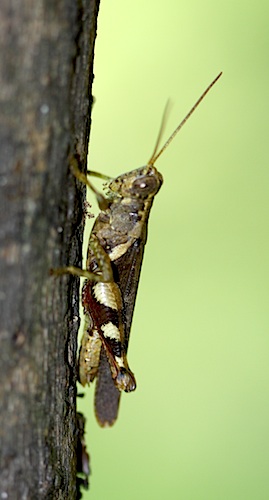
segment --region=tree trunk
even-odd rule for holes
[[[0,72],[0,306],[1,315],[0,336],[0,395],[1,399],[0,420],[0,498],[13,500],[45,498],[62,499],[73,499],[77,497],[76,487],[78,427],[76,413],[76,364],[77,332],[79,324],[79,279],[69,276],[58,278],[49,276],[49,268],[70,265],[81,266],[81,251],[84,220],[83,205],[85,190],[70,172],[70,154],[75,155],[82,171],[86,165],[90,120],[93,51],[99,1],[49,0],[1,0],[0,13],[0,43],[1,47]]]

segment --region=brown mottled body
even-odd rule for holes
[[[79,363],[80,367],[80,380],[83,385],[92,381],[97,374],[97,385],[95,403],[97,419],[101,425],[112,425],[118,414],[108,414],[106,402],[113,398],[119,400],[119,390],[129,392],[135,389],[136,385],[134,377],[130,369],[126,358],[130,329],[147,231],[147,222],[154,197],[162,185],[162,177],[155,167],[149,165],[120,176],[109,183],[109,190],[108,207],[99,214],[93,227],[90,237],[87,260],[87,271],[104,277],[105,282],[88,280],[83,285],[82,299],[84,310],[87,320],[81,347]],[[101,363],[110,365],[104,369],[98,369],[98,362],[101,346],[107,356],[102,356]],[[103,382],[104,374],[106,378],[112,378],[115,386]],[[103,388],[100,394],[100,384]]]

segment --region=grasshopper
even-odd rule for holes
[[[74,175],[91,189],[96,195],[100,210],[95,222],[89,239],[86,271],[72,266],[57,270],[57,274],[69,273],[87,278],[82,288],[82,301],[85,317],[85,324],[79,356],[79,380],[83,386],[90,383],[97,377],[95,396],[95,411],[97,420],[101,426],[111,426],[117,418],[121,391],[132,392],[136,387],[136,380],[127,362],[127,351],[132,320],[147,234],[148,219],[154,198],[162,186],[163,178],[154,165],[156,161],[168,146],[208,92],[220,77],[221,72],[207,88],[159,151],[157,151],[163,126],[163,121],[153,154],[145,166],[112,179],[99,173],[87,171],[89,175],[96,176],[109,181],[107,187],[108,192],[106,196],[100,193],[80,170],[74,161],[71,166]]]

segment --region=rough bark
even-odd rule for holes
[[[1,314],[0,335],[1,348],[0,353],[0,497],[14,500],[43,498],[64,499],[76,499],[77,446],[76,393],[76,364],[77,332],[79,324],[78,300],[79,288],[78,279],[69,276],[58,278],[49,276],[49,269],[69,264],[81,265],[81,247],[83,227],[83,203],[85,191],[70,173],[69,154],[76,154],[81,168],[85,168],[89,136],[93,53],[99,0],[57,0],[1,0],[0,13],[0,149],[0,310]]]

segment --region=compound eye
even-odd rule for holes
[[[156,177],[152,176],[143,176],[143,177],[136,179],[133,183],[131,190],[132,194],[136,195],[139,197],[145,198],[149,196],[150,195],[155,195],[158,190],[160,186],[158,181]]]

